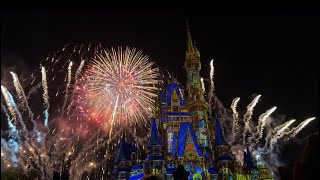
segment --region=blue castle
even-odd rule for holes
[[[227,180],[251,180],[262,179],[269,180],[273,178],[268,168],[264,165],[257,165],[249,149],[244,152],[244,162],[237,162],[229,144],[226,140],[224,136],[223,126],[217,113],[215,113],[213,118],[208,117],[208,104],[204,97],[199,73],[201,69],[200,54],[199,50],[193,44],[190,33],[188,28],[187,33],[187,42],[186,59],[184,65],[187,75],[186,97],[177,83],[173,81],[169,82],[168,86],[159,90],[159,94],[156,102],[156,113],[155,117],[151,119],[151,131],[149,142],[146,144],[147,150],[145,159],[139,159],[135,146],[127,143],[123,134],[121,138],[119,152],[115,162],[115,167],[113,173],[113,178],[118,180],[133,179],[137,180],[151,174],[167,180],[174,179],[178,166],[182,166],[188,174],[188,180],[200,180],[204,179],[209,180],[216,180],[220,179]]]

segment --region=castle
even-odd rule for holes
[[[199,73],[201,69],[200,54],[199,50],[193,45],[189,29],[187,31],[187,43],[186,58],[184,67],[187,72],[187,85],[186,87],[187,95],[184,97],[178,84],[173,81],[169,83],[167,87],[160,90],[156,103],[156,110],[155,117],[151,119],[151,134],[147,146],[146,158],[142,159],[138,156],[137,149],[133,146],[125,141],[124,133],[121,138],[119,151],[115,161],[115,167],[113,173],[113,178],[117,180],[133,179],[141,179],[145,176],[151,174],[170,180],[174,178],[177,171],[178,167],[182,167],[188,174],[188,179],[207,180],[259,180],[271,180],[273,177],[268,169],[265,165],[257,165],[249,149],[244,152],[244,163],[236,162],[235,157],[231,150],[231,148],[224,136],[223,127],[216,112],[213,118],[208,117],[208,104],[205,100]]]

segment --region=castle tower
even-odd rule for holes
[[[128,155],[126,153],[126,145],[124,133],[121,138],[120,145],[120,147],[117,158],[116,157],[115,163],[116,165],[113,172],[114,174],[114,178],[118,180],[125,179],[127,179],[128,175],[127,169],[131,166],[130,163]]]
[[[137,149],[133,145],[126,143],[125,139],[125,135],[123,134],[121,138],[119,151],[115,161],[115,167],[113,173],[113,175],[114,179],[118,180],[135,179],[140,179],[145,176],[144,175],[143,166],[139,161],[139,157],[137,155]]]
[[[244,152],[244,163],[243,168],[244,172],[247,176],[247,179],[250,180],[258,180],[259,178],[259,172],[255,162],[249,149],[249,147],[247,147],[247,152]]]
[[[160,175],[164,175],[164,160],[162,148],[163,147],[161,138],[158,132],[157,123],[156,124],[156,119],[153,118],[152,120],[151,131],[151,135],[149,141],[147,145],[147,158],[144,163],[144,166],[145,174],[151,174]]]
[[[210,147],[210,141],[208,127],[208,115],[207,117],[208,105],[205,101],[204,96],[202,89],[201,79],[200,74],[201,66],[200,57],[200,53],[196,46],[194,46],[192,40],[188,25],[187,23],[187,44],[186,59],[184,65],[184,67],[187,72],[187,90],[188,94],[187,99],[187,107],[192,117],[192,124],[195,129],[197,135],[197,139],[199,143],[202,148],[203,154],[205,147]]]
[[[216,118],[215,123],[216,129],[215,134],[214,153],[214,163],[218,170],[219,171],[220,179],[236,179],[233,172],[234,172],[234,163],[233,154],[232,154],[230,145],[226,142],[225,137],[224,139],[222,128],[218,118],[217,120]]]

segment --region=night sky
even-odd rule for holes
[[[317,61],[319,61],[318,37],[319,31],[318,23],[319,19],[315,11],[292,11],[282,12],[273,10],[248,12],[242,11],[221,10],[212,12],[204,11],[200,13],[170,12],[154,12],[138,13],[117,11],[105,12],[100,10],[96,12],[92,11],[86,13],[78,11],[57,11],[11,12],[7,10],[3,13],[1,35],[1,80],[3,84],[7,67],[16,66],[15,70],[18,74],[38,68],[40,60],[44,59],[51,52],[62,48],[66,43],[77,42],[101,41],[109,47],[122,46],[131,46],[141,50],[151,58],[159,66],[173,73],[184,85],[186,75],[183,65],[185,59],[186,41],[186,18],[188,20],[192,37],[200,51],[201,55],[202,68],[201,73],[202,77],[209,77],[209,62],[213,57],[215,68],[215,78],[216,94],[226,107],[230,106],[233,98],[240,96],[239,108],[244,110],[255,94],[263,94],[255,112],[260,114],[274,105],[278,106],[277,113],[286,115],[287,120],[294,118],[300,122],[311,116],[317,116],[316,121],[307,130],[313,132],[318,130],[319,122],[318,102],[319,80]]]

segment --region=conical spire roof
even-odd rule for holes
[[[247,169],[252,169],[257,168],[254,161],[251,153],[249,149],[249,147],[247,147],[247,151],[244,155],[244,164],[246,164]]]
[[[164,90],[160,90],[160,103],[166,103],[166,95]]]
[[[147,146],[158,145],[162,145],[162,143],[160,135],[159,135],[157,126],[155,118],[152,118],[151,133],[151,135],[148,143]]]
[[[126,148],[125,136],[123,132],[120,144],[120,148],[117,159],[115,160],[120,161],[124,161],[128,160],[126,156],[125,148]]]
[[[192,40],[189,28],[188,21],[186,22],[187,26],[187,54],[195,53],[195,51]]]
[[[215,124],[216,128],[215,135],[215,142],[214,146],[227,145],[228,145],[228,144],[225,139],[223,135],[223,133],[221,125],[218,119],[214,120],[216,121]]]

